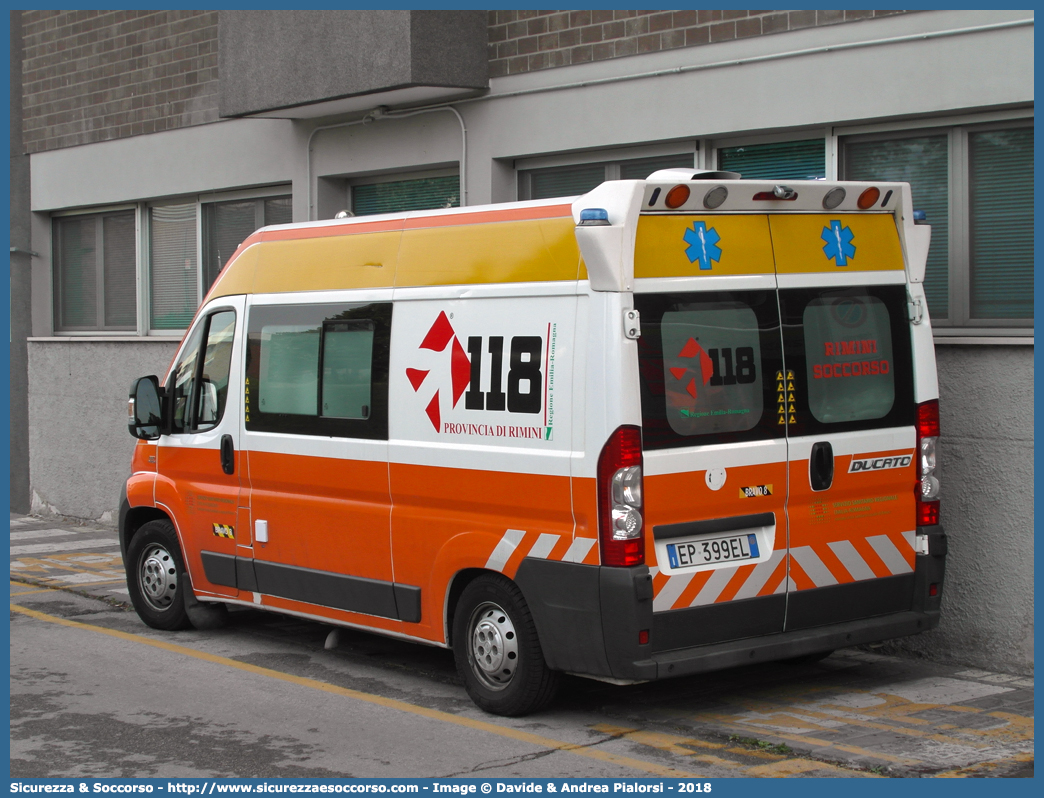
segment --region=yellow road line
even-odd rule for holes
[[[845,714],[835,714],[804,708],[765,702],[739,701],[737,704],[746,710],[765,714],[781,712],[800,715],[812,719],[835,721],[850,725],[898,733],[909,736],[932,740],[938,742],[961,745],[983,749],[988,748],[987,744],[970,741],[918,729],[871,721],[856,717],[850,708]],[[735,722],[757,725],[759,721],[755,719],[748,719],[732,716]]]
[[[826,769],[837,776],[868,777],[879,777],[876,775],[833,764],[798,756],[790,756],[740,747],[726,747],[726,743],[714,743],[696,738],[604,724],[594,724],[588,728],[616,736],[677,755],[686,756],[703,763],[741,770],[744,777],[781,777]],[[747,765],[715,755],[698,753],[691,748],[724,749],[728,752],[741,756],[772,760],[771,764]]]
[[[341,687],[305,677],[296,676],[163,641],[54,616],[12,603],[11,610],[35,619],[68,627],[97,633],[179,654],[215,664],[348,698],[468,728],[544,748],[549,748],[664,777],[677,778],[698,778],[702,776],[666,766],[608,752],[582,745],[569,743],[484,721],[468,718],[390,698]]]
[[[695,747],[718,749],[724,748],[724,744],[710,742],[693,738],[688,738],[670,734],[604,724],[593,724],[588,728],[602,733],[609,734],[614,737],[631,741],[676,755],[688,757],[697,762],[732,769],[741,769],[746,767],[740,763],[711,754],[702,754],[691,749]]]
[[[844,744],[806,735],[783,732],[773,729],[768,729],[737,722],[730,717],[722,715],[706,715],[706,717],[721,723],[736,730],[750,734],[751,732],[769,734],[774,737],[796,742],[815,744],[818,746],[834,748],[840,751],[874,758],[884,761],[908,765],[919,765],[924,764],[919,760],[892,755],[855,746]]]
[[[58,592],[51,588],[40,588],[38,589],[11,593],[10,596],[20,596],[40,593],[49,592]]]

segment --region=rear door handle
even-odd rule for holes
[[[222,469],[224,473],[230,475],[234,474],[235,467],[234,454],[234,446],[232,436],[227,433],[221,437],[220,456]]]
[[[812,447],[809,464],[809,475],[811,487],[815,491],[823,491],[831,487],[834,471],[834,459],[831,444],[827,441],[815,443]]]

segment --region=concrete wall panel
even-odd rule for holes
[[[942,485],[941,520],[950,541],[940,626],[935,630],[894,643],[893,649],[916,652],[932,659],[972,664],[979,667],[1033,673],[1034,578],[1033,346],[968,346],[942,345],[936,347],[940,388],[941,439],[939,456]]]
[[[1033,102],[1033,26],[776,58],[748,64],[671,74],[671,69],[836,46],[910,34],[897,26],[929,15],[918,14],[723,43],[719,46],[658,53],[645,57],[639,69],[635,59],[618,59],[494,80],[493,95],[560,83],[589,83],[578,88],[508,97],[460,107],[490,117],[490,127],[468,125],[488,132],[491,158],[521,157],[584,148],[610,147],[676,138],[711,137],[807,126],[835,126],[914,115],[949,113]],[[655,77],[589,85],[590,81],[623,74],[666,72]]]
[[[424,11],[360,10],[347,13],[339,10],[220,11],[219,16],[220,113],[223,117],[250,114],[411,86],[443,86],[484,89],[488,84],[485,11]]]
[[[132,379],[149,374],[162,376],[177,350],[177,344],[139,339],[124,342],[36,341],[29,342],[29,404],[32,500],[33,513],[56,513],[115,524],[121,487],[129,474],[131,453],[136,440],[127,433],[127,397]]]
[[[32,155],[32,198],[34,211],[49,211],[111,203],[120,203],[203,192],[290,182],[297,153],[303,167],[303,151],[296,147],[291,122],[284,120],[232,120],[142,136]]]

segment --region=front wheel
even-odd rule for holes
[[[129,595],[138,615],[146,624],[154,628],[169,631],[184,629],[191,626],[185,607],[183,593],[187,585],[180,547],[173,525],[168,520],[154,520],[143,525],[133,537],[128,548],[127,576]]]
[[[522,716],[542,709],[553,699],[558,683],[558,674],[547,668],[529,609],[518,587],[508,579],[498,574],[483,574],[471,582],[462,594],[453,620],[453,647],[457,668],[469,695],[480,708],[493,714],[508,716]]]

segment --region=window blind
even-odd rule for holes
[[[535,170],[531,172],[531,199],[539,199],[572,196],[588,192],[605,181],[605,163],[592,164]]]
[[[798,180],[824,178],[826,174],[826,158],[825,139],[818,139],[727,147],[718,149],[719,170],[739,172],[744,179]]]
[[[649,175],[658,170],[672,168],[694,168],[694,155],[689,153],[623,161],[620,164],[620,179],[646,179]]]
[[[214,203],[207,203],[202,206],[203,260],[203,287],[204,293],[210,288],[217,276],[241,243],[261,226],[292,223],[292,202],[289,196],[242,200]]]
[[[243,241],[257,229],[256,220],[256,200],[239,201],[205,204],[202,209],[203,250],[204,266],[203,282],[204,291],[208,290],[225,264]]]
[[[844,179],[860,181],[887,181],[906,182],[910,184],[914,209],[925,211],[932,233],[924,286],[929,309],[933,318],[940,320],[949,317],[948,265],[949,261],[949,151],[947,134],[880,141],[845,143],[843,153]]]
[[[264,200],[264,224],[267,225],[287,224],[292,223],[292,199],[289,195],[284,197],[275,197]]]
[[[414,179],[352,186],[352,211],[357,216],[418,210],[459,207],[460,203],[459,175],[450,175],[441,177]]]
[[[136,278],[135,215],[133,211],[121,211],[116,213],[55,218],[52,223],[54,283],[54,317],[56,330],[133,330],[136,326]]]
[[[183,329],[187,328],[199,303],[196,244],[196,203],[150,207],[151,325],[153,329]]]
[[[55,293],[56,305],[56,319],[60,329],[92,328],[97,325],[96,307],[97,303],[96,242],[96,216],[54,219],[54,248],[56,255],[56,274],[58,289]]]
[[[104,289],[104,327],[108,329],[136,329],[136,268],[135,217],[133,211],[103,217]]]
[[[1033,128],[975,132],[969,135],[970,315],[972,319],[1031,319],[1033,315],[1033,241],[1034,237],[1033,156]]]

